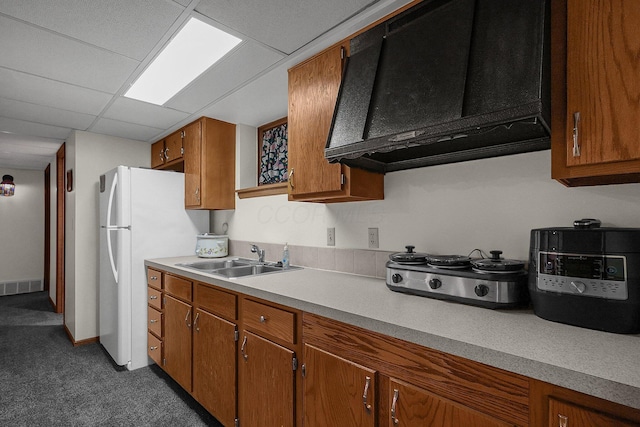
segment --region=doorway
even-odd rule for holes
[[[65,184],[65,144],[62,144],[56,155],[56,296],[55,313],[64,313],[65,303]]]
[[[50,189],[51,181],[51,166],[50,164],[45,168],[44,175],[44,211],[45,215],[44,222],[44,261],[43,290],[49,294],[50,284],[50,263],[51,255],[50,257],[51,250],[50,246],[51,238],[51,226],[50,222],[51,214],[51,193]]]

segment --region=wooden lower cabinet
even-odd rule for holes
[[[236,418],[237,388],[237,371],[236,367],[237,353],[236,334],[238,329],[235,324],[200,309],[196,309],[194,321],[193,346],[193,395],[200,404],[225,426],[233,426]]]
[[[361,380],[342,378],[341,370],[360,368],[360,374],[372,377],[370,387],[376,388],[379,399],[376,410],[375,399],[366,403],[372,406],[374,420],[372,425],[387,426],[468,426],[472,427],[499,426],[529,426],[529,380],[525,377],[465,359],[316,315],[303,312],[304,370],[303,386],[304,392],[303,400],[304,417],[323,417],[317,412],[334,410],[334,406],[321,408],[312,400],[319,400],[321,405],[330,402],[343,412],[336,417],[355,420],[341,425],[361,426],[362,420],[350,413],[352,409],[344,403],[335,404],[332,394],[354,402],[359,394],[359,404],[364,408],[364,392]],[[324,366],[322,375],[307,363]],[[399,396],[393,406],[394,390],[398,390]],[[353,390],[344,390],[350,380]],[[313,407],[313,414],[306,413]],[[393,422],[394,415],[398,423]],[[325,425],[337,425],[331,422]],[[324,424],[319,420],[317,425]]]
[[[469,427],[505,427],[513,425],[494,418],[438,396],[422,388],[416,387],[400,380],[390,379],[389,391],[386,403],[389,409],[389,416],[387,421],[381,420],[380,425],[391,427],[421,427],[425,426],[454,427],[464,426]]]
[[[318,427],[342,425],[356,427],[375,427],[376,411],[376,371],[317,348],[311,345],[305,344],[303,352],[304,362],[303,387],[303,409],[304,419],[303,423],[305,427]]]
[[[289,427],[295,426],[295,372],[294,367],[295,352],[287,348],[247,331],[243,331],[239,367],[239,418],[241,427],[264,427],[268,426]]]
[[[600,427],[627,427],[638,426],[639,424],[624,421],[613,416],[599,412],[573,404],[551,398],[549,401],[549,427],[591,427],[595,426]]]
[[[166,294],[164,308],[165,321],[164,330],[164,360],[163,367],[166,372],[188,392],[192,392],[192,336],[191,332],[192,320],[192,306],[169,295]]]
[[[149,297],[162,294],[164,303],[159,306],[157,298],[149,299],[149,321],[160,318],[161,329],[150,324],[148,336],[149,356],[226,427],[295,427],[347,426],[352,427],[507,427],[623,427],[640,426],[640,410],[618,404],[425,347],[331,319],[261,300],[159,271],[150,271],[151,275],[161,278],[162,292],[149,287]],[[296,353],[303,354],[302,369],[297,369]]]

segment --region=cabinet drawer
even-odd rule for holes
[[[166,292],[176,297],[190,301],[192,300],[192,282],[178,277],[167,274],[165,274],[164,279],[164,288]]]
[[[148,307],[148,327],[149,331],[153,332],[157,337],[162,337],[162,313],[152,307]]]
[[[162,295],[160,291],[149,287],[148,290],[148,304],[158,310],[162,310],[162,301],[161,297]]]
[[[283,340],[289,343],[295,343],[295,313],[290,312],[253,301],[248,300],[244,300],[243,304],[242,319],[245,326]]]
[[[158,289],[162,289],[162,274],[160,271],[149,268],[147,270],[147,281],[148,285],[154,288]]]
[[[237,315],[237,299],[236,295],[216,289],[210,287],[200,283],[196,283],[195,302],[199,307],[228,319],[235,320]]]
[[[148,333],[148,356],[157,364],[161,366],[162,356],[162,341],[156,337],[152,333]]]

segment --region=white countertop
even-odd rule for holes
[[[622,404],[640,409],[640,336],[607,333],[552,322],[539,318],[530,310],[493,310],[394,292],[388,289],[384,280],[335,272],[307,268],[287,272],[232,279],[226,279],[179,266],[175,264],[203,260],[193,256],[147,260],[146,265],[194,279],[364,328],[516,373]]]

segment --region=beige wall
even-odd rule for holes
[[[15,196],[9,197],[0,196],[0,228],[1,232],[0,243],[0,282],[31,280],[43,280],[44,264],[44,172],[35,170],[17,170],[4,168],[0,170],[0,179],[4,174],[12,175],[16,184]]]
[[[224,222],[228,222],[230,238],[235,240],[322,247],[326,247],[326,227],[336,227],[336,248],[367,249],[367,228],[378,227],[380,250],[403,251],[405,245],[415,245],[417,251],[444,254],[467,254],[477,247],[487,252],[494,249],[502,250],[507,258],[528,259],[529,231],[536,227],[571,226],[575,218],[591,217],[600,218],[605,226],[640,227],[640,184],[631,184],[575,188],[567,188],[550,178],[550,150],[390,173],[385,176],[385,201],[327,204],[288,202],[286,195],[237,200],[235,211],[214,212],[213,217],[213,231],[220,232]]]
[[[75,341],[90,339],[98,336],[99,231],[98,204],[98,195],[99,175],[119,165],[150,167],[150,146],[147,142],[136,141],[79,131],[74,131],[67,140],[66,151],[66,169],[73,169],[74,179],[74,190],[66,194],[66,234],[65,238],[66,254],[65,322]]]

